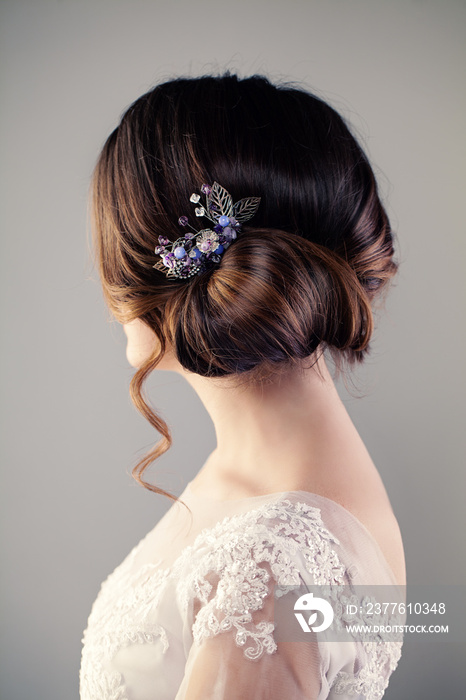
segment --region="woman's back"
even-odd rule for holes
[[[367,465],[359,464],[354,467],[349,466],[344,471],[344,476],[340,483],[335,473],[332,480],[319,493],[335,501],[343,506],[365,526],[379,546],[395,575],[396,580],[399,585],[406,585],[406,574],[404,550],[400,528],[379,473],[370,458]]]

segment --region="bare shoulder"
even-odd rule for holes
[[[339,503],[357,518],[367,529],[377,542],[388,563],[392,569],[399,584],[406,585],[406,567],[403,543],[399,525],[380,475],[374,465],[367,465],[356,470],[352,478],[343,478],[322,489],[320,493]],[[351,477],[351,471],[346,475]]]
[[[388,563],[392,569],[399,584],[406,585],[406,568],[403,543],[399,524],[391,506],[386,500],[375,495],[373,499],[368,503],[359,504],[358,502],[348,508],[365,526],[372,535],[378,544]]]

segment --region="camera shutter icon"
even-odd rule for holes
[[[332,607],[329,602],[324,599],[318,597],[314,597],[314,593],[306,593],[298,598],[294,606],[295,611],[300,610],[310,614],[307,621],[301,612],[295,612],[295,615],[301,627],[304,632],[318,632],[326,630],[332,624],[334,616],[334,612]],[[313,611],[320,611],[323,616],[323,622],[317,626],[313,626],[317,619],[317,612]]]

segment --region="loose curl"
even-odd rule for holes
[[[94,250],[105,299],[114,318],[124,324],[138,317],[153,330],[161,345],[136,371],[129,386],[133,403],[163,438],[133,469],[133,476],[143,487],[178,501],[174,495],[141,479],[146,468],[171,447],[172,439],[166,422],[152,410],[143,392],[144,381],[171,345],[182,367],[206,377],[231,377],[256,381],[328,349],[339,373],[344,362],[350,367],[362,362],[370,351],[374,300],[380,298],[399,267],[394,258],[393,236],[369,161],[341,116],[319,97],[291,84],[274,85],[262,75],[243,79],[228,73],[218,77],[180,78],[158,85],[131,104],[103,146],[92,177],[92,209]],[[189,206],[189,197],[203,183],[218,182],[230,192],[234,201],[251,195],[262,198],[252,226],[246,226],[213,269],[188,280],[170,279],[153,268],[158,235],[174,240],[179,237],[178,216],[188,214],[193,228],[200,228]]]

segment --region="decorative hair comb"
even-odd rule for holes
[[[165,273],[167,277],[184,278],[190,278],[205,271],[221,260],[221,256],[236,238],[241,228],[241,224],[253,217],[257,210],[261,199],[257,197],[250,197],[242,199],[234,204],[231,195],[216,182],[211,186],[204,184],[200,188],[206,199],[205,205],[200,204],[195,210],[196,216],[207,218],[214,224],[213,228],[208,228],[197,231],[188,224],[187,216],[181,216],[177,222],[182,226],[189,226],[194,233],[187,233],[172,243],[169,239],[163,236],[158,237],[159,244],[155,249],[155,253],[162,258],[153,267]],[[190,198],[191,203],[199,204],[201,195],[193,193]]]

